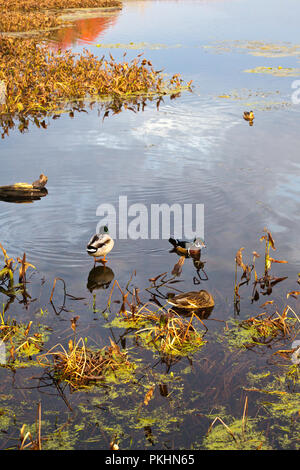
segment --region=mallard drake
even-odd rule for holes
[[[112,249],[114,245],[114,240],[110,236],[108,232],[108,226],[104,226],[100,228],[100,232],[92,237],[89,242],[87,246],[87,252],[89,255],[94,257],[95,266],[97,261],[99,261],[106,265],[107,259],[106,261],[106,256]],[[104,257],[98,260],[97,257]]]
[[[170,304],[178,309],[185,310],[213,309],[215,303],[213,297],[210,293],[205,290],[201,290],[199,291],[193,291],[185,293],[180,294],[175,296],[169,296],[168,301]]]
[[[254,117],[255,117],[253,111],[247,112],[249,111],[245,111],[243,115],[244,119],[248,121],[253,121]]]
[[[192,256],[200,253],[201,249],[206,247],[206,246],[203,239],[199,237],[196,237],[193,242],[183,241],[177,239],[169,238],[169,242],[173,245],[175,251],[180,254],[188,256]]]

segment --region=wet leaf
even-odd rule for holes
[[[73,317],[70,321],[71,321],[71,327],[75,334],[76,331],[77,323],[77,322],[80,317],[81,316],[77,316]]]
[[[299,294],[300,296],[300,291],[292,291],[287,294],[287,298],[289,298],[289,296],[294,297],[292,298],[297,298],[298,296]]]
[[[272,287],[278,283],[283,281],[283,280],[287,279],[287,276],[283,277],[279,277],[274,279],[270,282],[270,284]]]
[[[238,266],[240,266],[243,270],[245,276],[247,272],[247,267],[244,263],[242,257],[242,251],[244,250],[244,246],[237,251],[235,259]]]
[[[283,264],[284,263],[288,263],[288,261],[282,260],[277,260],[270,257],[268,257],[269,261],[272,263],[279,263]]]
[[[262,308],[266,306],[267,305],[275,303],[274,302],[274,300],[270,300],[268,301],[267,301],[261,305],[260,304],[260,308]]]

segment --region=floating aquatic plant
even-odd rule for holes
[[[22,258],[17,257],[16,261],[14,258],[8,256],[7,252],[4,248],[0,242],[0,248],[4,256],[4,267],[0,271],[0,292],[8,297],[9,301],[13,301],[19,293],[23,298],[23,303],[27,305],[30,299],[30,295],[27,291],[26,286],[26,274],[29,267],[35,269],[35,266],[28,262],[26,258],[26,253],[23,254]],[[15,274],[19,266],[18,272],[19,270],[18,283],[15,279]]]
[[[165,316],[161,315],[156,322],[150,326],[137,331],[136,335],[137,339],[140,339],[145,346],[155,350],[164,355],[173,355],[178,356],[191,354],[195,352],[207,342],[203,338],[203,334],[192,325],[192,321],[194,317],[198,318],[194,313],[189,321],[174,313],[171,313]]]
[[[202,46],[207,50],[209,50],[220,53],[235,52],[246,52],[254,56],[259,56],[271,58],[278,58],[292,56],[300,57],[300,45],[288,42],[280,43],[272,43],[265,41],[249,40],[251,41],[236,40],[232,41],[226,40],[224,41],[217,41],[210,45]]]
[[[131,302],[128,299],[129,292],[125,294],[116,281],[115,281],[110,294],[109,301],[110,302],[113,290],[116,284],[118,286],[123,298],[119,313],[110,325],[121,327],[129,327],[136,330],[135,335],[137,343],[141,340],[143,345],[155,350],[164,355],[186,355],[195,351],[204,344],[203,335],[193,324],[193,320],[196,319],[207,329],[200,318],[193,312],[190,319],[183,318],[171,309],[164,310],[164,306],[159,308],[150,302],[142,303],[136,289],[133,290]],[[163,275],[159,275],[151,281],[155,283]]]
[[[252,301],[257,301],[260,297],[258,289],[259,287],[262,295],[271,295],[274,285],[288,278],[286,276],[282,277],[275,276],[269,273],[273,263],[286,264],[287,260],[279,260],[275,259],[270,256],[270,249],[276,250],[274,239],[270,231],[265,227],[264,233],[260,238],[260,242],[265,242],[264,263],[264,273],[260,277],[257,273],[255,265],[257,260],[261,255],[255,251],[252,252],[253,258],[251,263],[245,264],[243,260],[243,252],[245,248],[243,247],[237,251],[235,259],[235,273],[234,296],[234,302],[236,310],[239,311],[239,307],[240,297],[239,290],[242,285],[249,284],[253,272],[254,278],[252,296]],[[241,267],[243,272],[241,278],[241,282],[238,282],[237,277],[238,267]]]
[[[41,437],[41,422],[42,424],[41,415],[41,403],[38,403],[37,415],[36,424],[36,434],[35,439],[32,435],[30,431],[26,431],[26,426],[24,423],[20,431],[20,443],[19,450],[26,450],[24,449],[28,448],[31,450],[42,450]]]
[[[227,419],[227,424],[221,417],[216,416],[212,422],[203,441],[204,448],[211,450],[270,450],[271,448],[266,437],[264,432],[257,429],[258,419],[251,418],[247,416],[248,406],[248,398],[246,397],[244,406],[243,417],[240,419],[236,419],[231,416]]]
[[[254,317],[251,317],[241,322],[240,326],[245,329],[251,331],[252,338],[253,342],[261,344],[267,344],[271,342],[274,338],[291,336],[295,329],[295,318],[291,317],[287,315],[288,311],[288,307],[287,306],[281,314],[277,311],[273,314],[269,315],[265,312],[261,313]]]
[[[40,365],[46,367],[50,367],[50,357],[53,361],[51,368],[54,372],[57,379],[67,382],[72,388],[76,389],[88,386],[97,382],[107,380],[128,380],[134,368],[134,364],[129,362],[126,352],[121,351],[117,344],[110,340],[111,345],[98,350],[93,350],[87,347],[84,339],[80,338],[76,341],[70,340],[67,349],[60,344],[56,345],[38,358]]]
[[[18,366],[23,367],[27,365],[24,361],[24,357],[29,358],[40,353],[47,338],[46,337],[43,328],[32,327],[33,323],[31,320],[28,323],[18,322],[14,319],[6,316],[4,312],[0,312],[0,339],[6,345],[7,352],[9,353],[8,358],[8,363],[13,364],[14,368]],[[31,333],[31,329],[37,330]]]
[[[249,349],[258,346],[268,345],[275,340],[290,338],[293,338],[299,330],[299,323],[290,306],[287,305],[281,314],[277,310],[272,314],[268,314],[265,312],[259,314],[251,317],[240,322],[236,320],[233,321],[233,326],[227,329],[225,333],[230,347],[237,348],[245,348]]]
[[[263,374],[248,374],[249,385],[244,387],[246,391],[258,394],[259,417],[260,427],[265,429],[268,428],[268,439],[273,448],[294,449],[299,449],[299,438],[300,426],[299,417],[300,409],[299,376],[296,384],[290,387],[290,378],[288,374],[265,373]]]
[[[283,68],[282,66],[274,67],[261,66],[257,66],[256,68],[250,69],[245,70],[244,72],[249,73],[261,74],[265,74],[274,76],[279,77],[296,77],[300,75],[300,68],[295,68],[291,67],[287,68]]]
[[[147,49],[156,50],[170,48],[178,48],[182,46],[180,44],[172,45],[160,44],[156,44],[144,42],[134,43],[136,42],[130,42],[128,43],[100,43],[96,44],[96,47],[102,48],[115,49],[113,48],[132,49],[143,49],[143,50]]]

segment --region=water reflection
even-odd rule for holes
[[[89,44],[93,42],[98,38],[105,33],[105,31],[116,23],[118,17],[116,11],[109,16],[103,16],[91,18],[85,18],[76,20],[72,22],[71,26],[66,26],[55,31],[51,36],[51,45],[54,50],[62,49],[63,50],[79,44]]]
[[[94,267],[90,272],[88,278],[87,284],[87,288],[91,293],[95,290],[108,289],[111,283],[114,278],[114,273],[112,269],[107,266],[97,266],[99,267]]]
[[[208,275],[204,269],[206,261],[201,260],[201,250],[188,253],[190,254],[181,254],[183,253],[174,247],[169,253],[176,253],[179,257],[179,259],[174,266],[171,272],[173,276],[180,276],[182,272],[184,264],[187,259],[191,259],[196,270],[196,275],[193,276],[193,284],[199,284],[203,281],[208,281]]]
[[[40,190],[38,194],[34,194],[30,195],[23,194],[23,195],[17,192],[1,191],[1,188],[0,191],[0,201],[13,203],[22,204],[29,203],[33,203],[34,201],[41,200],[41,198],[46,196],[49,193],[45,187],[44,189]]]

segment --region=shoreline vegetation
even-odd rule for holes
[[[25,32],[39,30],[48,30],[52,28],[58,27],[65,23],[60,17],[61,11],[70,10],[92,8],[122,8],[122,3],[118,0],[70,0],[67,2],[64,0],[21,0],[17,2],[10,0],[0,0],[0,32]]]
[[[5,35],[0,36],[0,81],[4,98],[0,103],[0,125],[3,129],[2,138],[9,134],[9,129],[14,128],[16,123],[20,132],[24,132],[31,124],[47,129],[46,117],[56,119],[66,112],[72,118],[75,112],[86,111],[86,102],[91,109],[97,102],[106,118],[110,112],[117,114],[124,108],[135,112],[144,108],[147,100],[157,100],[157,108],[165,94],[172,98],[179,96],[181,91],[190,90],[191,82],[185,85],[178,73],[166,80],[162,71],[156,71],[149,60],[142,58],[142,53],[131,61],[124,61],[118,64],[112,56],[99,58],[87,50],[75,55],[71,50],[61,51],[53,51],[45,41],[37,38],[10,37]],[[61,25],[61,20],[56,16],[58,8],[62,8],[65,2],[57,0],[39,2],[32,0],[18,2],[17,10],[14,2],[0,0],[0,30],[11,31],[28,31],[33,28],[50,27],[57,26],[56,21]],[[122,7],[119,1],[73,0],[68,3],[68,9],[75,8],[79,5],[88,7],[107,6]],[[42,13],[40,9],[47,6],[47,13]],[[56,9],[54,16],[49,13],[52,8]]]

